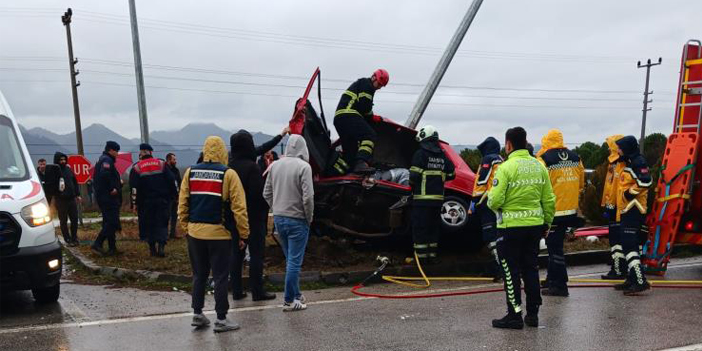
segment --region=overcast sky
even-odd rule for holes
[[[174,130],[192,122],[213,122],[224,128],[277,133],[291,115],[293,103],[317,65],[322,69],[324,108],[330,119],[341,92],[356,78],[369,75],[378,66],[390,71],[390,85],[375,94],[375,113],[403,123],[471,1],[459,0],[412,1],[403,0],[311,1],[216,1],[136,0],[144,68],[150,130]],[[502,141],[505,129],[519,124],[528,129],[530,141],[538,141],[549,128],[562,128],[567,142],[601,141],[612,133],[639,135],[645,70],[636,68],[636,61],[663,57],[663,64],[652,69],[653,111],[649,113],[648,132],[670,133],[682,46],[687,39],[702,37],[702,2],[646,0],[485,0],[420,125],[434,124],[444,139],[453,144],[477,144],[490,134]],[[140,136],[127,1],[62,0],[46,1],[4,0],[0,8],[0,87],[21,123],[29,128],[40,126],[63,134],[74,129],[68,70],[65,30],[59,18],[68,6],[73,8],[74,53],[79,59],[79,95],[83,127],[99,122],[128,137]]]

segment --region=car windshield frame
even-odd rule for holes
[[[3,114],[0,114],[0,128],[8,127],[12,138],[7,142],[15,145],[9,144],[11,150],[14,145],[14,149],[9,152],[14,155],[14,161],[18,161],[22,163],[15,165],[23,172],[16,177],[3,177],[1,172],[0,175],[0,182],[9,182],[24,181],[30,179],[31,174],[27,162],[25,155],[17,134],[17,131],[11,119]]]

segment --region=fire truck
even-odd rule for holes
[[[643,261],[648,273],[661,275],[665,273],[674,244],[689,244],[702,245],[702,188],[700,184],[702,177],[702,140],[700,140],[700,128],[702,124],[702,43],[698,40],[689,40],[684,46],[681,62],[674,121],[672,134],[668,137],[665,151],[662,160],[662,170],[655,191],[655,202],[646,222],[649,230],[649,237],[643,249]]]

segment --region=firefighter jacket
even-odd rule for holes
[[[432,138],[420,142],[420,148],[414,153],[410,170],[410,185],[412,189],[413,199],[413,204],[420,206],[436,206],[442,204],[444,197],[444,181],[455,179],[455,169],[454,165],[446,156],[441,148],[437,139]]]
[[[604,182],[601,206],[606,210],[615,210],[617,203],[617,188],[619,177],[626,165],[626,164],[620,157],[618,152],[619,148],[616,144],[616,141],[624,137],[621,135],[614,135],[607,138],[606,142],[609,148],[608,165],[607,173]]]
[[[547,168],[553,191],[556,196],[556,200],[555,217],[571,216],[576,215],[579,207],[579,197],[584,187],[584,167],[578,155],[565,147],[562,134],[559,130],[551,129],[542,139],[542,147],[538,154],[538,160]]]
[[[159,199],[165,202],[170,201],[177,188],[175,178],[173,174],[166,164],[164,160],[147,155],[141,160],[133,166],[132,172],[130,172],[130,186],[134,195],[136,195],[136,203],[140,205],[144,205],[145,201]]]
[[[622,157],[625,162],[625,166],[619,177],[619,181],[617,185],[617,221],[620,221],[622,215],[635,211],[644,216],[647,212],[647,202],[648,190],[652,184],[652,179],[647,162],[644,157],[640,154],[636,138],[632,136],[627,136],[615,142],[624,155]]]
[[[552,223],[554,217],[556,197],[553,192],[547,169],[542,164],[529,154],[528,150],[520,149],[510,153],[506,161],[497,168],[492,187],[488,194],[487,206],[497,214],[497,227],[502,229],[519,227],[538,226]]]
[[[485,203],[488,191],[492,188],[492,180],[497,168],[503,161],[502,157],[500,155],[500,144],[494,137],[489,137],[479,145],[477,147],[483,157],[476,176],[475,179],[472,196],[473,196],[473,202],[477,205]]]
[[[373,110],[372,112],[374,94],[376,90],[373,86],[372,82],[370,78],[359,78],[356,82],[352,83],[346,91],[342,95],[336,110],[335,117],[344,114],[354,114],[363,117],[371,118],[373,115]]]
[[[236,172],[224,165],[227,161],[227,151],[223,140],[219,137],[211,136],[206,139],[203,149],[203,162],[186,170],[179,192],[178,220],[189,235],[196,239],[207,240],[232,240],[232,233],[224,224],[228,216],[233,216],[240,239],[245,240],[249,235],[249,229],[245,193],[240,180]]]

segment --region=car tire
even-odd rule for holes
[[[442,232],[449,233],[455,233],[464,231],[467,229],[469,220],[468,209],[469,209],[468,202],[461,198],[456,196],[446,196],[442,204],[441,211],[441,224]]]
[[[32,289],[32,293],[34,298],[37,303],[44,304],[53,303],[57,301],[59,297],[60,293],[60,284],[56,284],[56,285],[44,288]]]

